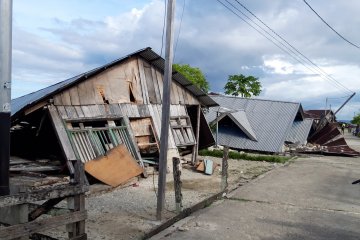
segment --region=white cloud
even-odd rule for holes
[[[80,0],[68,2],[59,1],[57,11],[53,11],[56,0],[51,3],[43,0],[41,11],[31,8],[31,1],[24,3],[19,2],[15,4],[14,15],[17,20],[14,29],[14,77],[15,81],[14,92],[26,93],[19,81],[37,83],[28,87],[28,93],[43,85],[62,80],[125,55],[141,48],[149,46],[160,53],[164,11],[164,2],[160,0],[128,1],[84,1]],[[209,81],[213,91],[221,92],[229,74],[239,74],[252,75],[259,77],[264,86],[263,97],[282,100],[303,101],[306,106],[320,107],[325,98],[343,96],[344,92],[340,91],[327,80],[322,79],[279,49],[237,17],[215,1],[196,0],[187,2],[182,23],[182,27],[176,52],[176,62],[191,64],[203,70]],[[357,50],[342,40],[323,24],[307,7],[302,1],[276,0],[272,1],[254,0],[246,0],[244,4],[285,39],[342,84],[354,91],[359,91],[360,85],[356,79],[360,72],[360,54]],[[339,32],[360,45],[360,33],[353,27],[360,24],[360,20],[357,16],[360,2],[355,0],[330,2],[323,0],[311,3]],[[176,41],[183,1],[177,1],[177,8],[175,36]],[[358,104],[360,99],[356,98],[349,106]],[[25,22],[26,17],[30,17],[34,20]],[[332,105],[340,105],[340,99]],[[351,117],[348,110],[346,117]]]

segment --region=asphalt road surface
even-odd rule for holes
[[[284,239],[330,240],[334,239],[341,240],[360,239],[360,184],[356,185],[350,183],[360,178],[360,158],[314,156],[307,158],[300,158],[285,166],[277,168],[246,185],[229,194],[227,199],[221,200],[181,221],[151,239],[249,239],[253,240],[260,239],[269,240]],[[360,139],[347,135],[347,143],[356,150],[360,150]]]

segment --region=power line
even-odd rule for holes
[[[187,0],[183,0],[182,14],[181,15],[179,27],[177,38],[174,51],[174,60],[176,56],[177,45],[178,45],[179,38],[181,31],[182,24],[184,12],[186,1]]]
[[[276,32],[258,17],[252,12],[243,4],[237,0],[235,0],[236,2],[248,12],[260,22],[274,34],[283,41],[292,49],[295,51],[290,50],[295,54],[297,53],[299,54],[318,70],[322,73],[321,74],[326,76],[329,80],[333,81],[339,86],[350,92],[353,92],[328,74],[321,68],[307,57],[301,52],[291,44],[285,39]]]
[[[161,47],[160,56],[162,56],[163,47],[164,43],[164,37],[165,27],[166,21],[167,5],[167,0],[164,0],[164,10],[163,23],[162,32]]]
[[[360,47],[357,45],[351,42],[344,37],[339,33],[332,27],[317,13],[309,4],[306,0],[303,0],[306,5],[321,19],[323,23],[324,23],[334,32],[341,38],[348,43],[353,46],[359,49],[360,49]]]
[[[340,83],[333,79],[314,63],[307,58],[299,51],[279,35],[275,33],[276,32],[266,25],[267,27],[281,39],[286,42],[289,46],[285,45],[284,43],[277,39],[270,33],[265,29],[255,22],[243,12],[227,0],[224,0],[240,13],[243,15],[259,28],[267,34],[268,36],[265,35],[265,34],[255,27],[253,25],[238,14],[232,9],[229,6],[218,0],[217,1],[238,17],[246,23],[256,31],[264,37],[270,41],[276,46],[283,51],[293,58],[298,62],[311,71],[315,73],[317,74],[324,79],[329,80],[334,86],[338,88],[341,87],[347,91],[352,92],[347,88]],[[317,69],[312,69],[308,66],[304,64],[304,60],[299,57],[294,51],[294,50],[297,52],[309,61],[315,66],[320,69]],[[286,48],[287,49],[285,49],[275,42],[281,43],[280,44]],[[265,23],[258,18],[256,17],[259,21],[265,25]],[[251,11],[249,10],[247,9],[247,11]],[[252,13],[254,16],[256,15]],[[267,37],[270,36],[271,38]],[[316,73],[315,70],[318,72]],[[237,2],[240,4],[238,1]]]

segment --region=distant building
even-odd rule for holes
[[[331,122],[335,122],[336,120],[336,118],[334,112],[331,110],[305,110],[304,113],[306,118],[312,118],[316,124],[319,123],[320,119],[326,115],[327,113],[329,116],[330,123]]]

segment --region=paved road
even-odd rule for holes
[[[360,158],[326,157],[318,156],[309,158],[301,158],[286,166],[277,168],[252,182],[238,189],[229,195],[229,199],[222,200],[207,208],[202,210],[187,218],[154,237],[152,239],[257,239],[272,240],[279,239],[283,240],[288,239],[330,240],[335,239],[343,240],[360,239],[360,185],[354,185],[350,183],[360,177]],[[349,145],[360,151],[360,140],[347,136]]]

